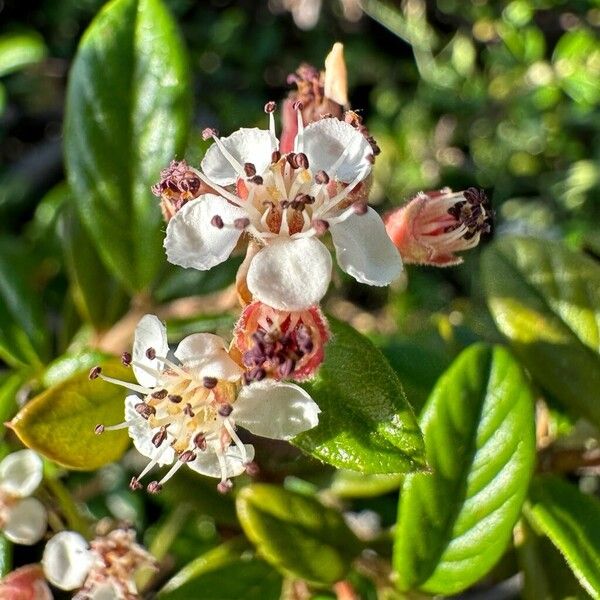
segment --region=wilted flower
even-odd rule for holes
[[[31,450],[25,449],[8,455],[0,463],[0,527],[7,538],[16,544],[31,545],[39,541],[45,533],[47,526],[47,514],[44,506],[38,499],[29,496],[39,487],[43,477],[43,465],[39,456]]]
[[[298,106],[298,129],[293,152],[283,155],[279,152],[273,116],[273,102],[265,107],[270,116],[270,130],[240,129],[228,137],[220,138],[211,130],[206,133],[216,141],[203,158],[198,177],[219,194],[205,194],[185,205],[168,223],[165,246],[169,261],[180,266],[207,270],[227,259],[245,231],[261,247],[251,258],[247,274],[247,286],[254,299],[280,310],[297,311],[318,304],[328,289],[332,266],[330,253],[319,237],[330,231],[340,267],[360,282],[380,286],[387,285],[401,274],[402,266],[400,256],[386,234],[382,219],[366,203],[368,191],[365,181],[371,171],[373,156],[372,148],[362,134],[349,124],[334,118],[325,118],[304,128]]]
[[[486,194],[481,190],[473,188],[458,192],[452,192],[448,187],[443,190],[420,193],[404,206],[388,214],[385,219],[386,230],[406,263],[425,264],[441,266],[459,265],[463,259],[454,253],[472,248],[479,243],[481,235],[490,232],[493,215]]]
[[[78,590],[73,599],[78,600],[133,600],[139,597],[135,582],[135,573],[142,567],[157,568],[156,559],[135,541],[135,532],[131,529],[116,529],[104,536],[98,537],[89,543],[78,533],[71,531],[64,531],[57,534],[48,541],[44,550],[42,561],[43,570],[49,582],[60,589],[69,591]]]
[[[207,333],[194,334],[183,339],[175,351],[173,359],[167,358],[169,351],[165,327],[156,316],[146,315],[140,321],[136,329],[132,355],[124,354],[124,363],[131,364],[139,385],[117,380],[102,374],[99,367],[93,368],[89,375],[121,385],[143,396],[129,395],[125,401],[125,423],[108,427],[98,425],[96,432],[127,428],[139,452],[151,460],[139,476],[133,478],[130,485],[134,490],[141,487],[139,481],[156,465],[173,465],[162,479],[148,484],[148,491],[156,493],[185,464],[200,474],[220,478],[219,489],[226,492],[231,486],[229,477],[241,474],[254,457],[253,445],[242,443],[236,432],[236,425],[241,426],[258,435],[278,439],[288,439],[318,424],[319,408],[305,391],[293,384],[270,381],[257,381],[261,378],[254,375],[252,385],[242,385],[245,371],[229,356],[224,341],[218,336]]]
[[[330,336],[325,318],[317,306],[298,312],[280,311],[258,302],[254,302],[245,308],[235,328],[234,335],[234,342],[241,355],[243,363],[249,370],[246,376],[249,379],[256,375],[282,379],[304,380],[312,377],[324,358],[324,347]]]
[[[40,565],[34,564],[21,567],[9,573],[0,580],[0,600],[52,600],[53,597],[47,583],[42,569]]]

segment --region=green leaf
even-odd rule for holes
[[[281,593],[282,577],[267,564],[253,555],[244,541],[234,540],[216,548],[199,557],[179,571],[162,589],[158,595],[159,600],[188,600],[192,598],[201,598],[205,600],[238,600],[242,597],[246,600],[279,600]]]
[[[82,38],[70,75],[65,122],[65,141],[66,163],[75,203],[82,221],[106,265],[125,287],[132,291],[144,289],[152,282],[165,259],[161,244],[163,224],[158,201],[150,192],[150,186],[158,180],[160,171],[177,155],[181,155],[186,141],[191,105],[187,57],[175,23],[161,0],[112,0],[96,17]]]
[[[333,493],[339,497],[344,498],[359,498],[374,497],[386,494],[399,489],[405,477],[403,474],[375,474],[369,475],[355,471],[339,470],[334,473],[330,488]]]
[[[40,297],[34,292],[26,278],[28,266],[19,255],[18,245],[13,245],[10,239],[6,238],[0,242],[0,357],[12,366],[29,365],[39,367],[48,353],[48,337]]]
[[[22,372],[12,372],[5,378],[3,378],[0,384],[0,433],[3,434],[5,430],[4,423],[15,415],[18,409],[17,395],[19,391],[27,381],[28,375],[27,371]]]
[[[547,536],[563,555],[582,585],[593,598],[600,598],[600,500],[580,492],[577,488],[555,476],[537,477],[532,483],[526,510],[526,515],[536,528]]]
[[[507,237],[499,240],[486,250],[482,263],[488,304],[499,329],[510,341],[515,352],[530,371],[536,382],[564,405],[600,426],[600,403],[597,398],[600,384],[600,266],[585,256],[568,250],[560,243],[543,240],[514,237]]]
[[[427,459],[433,473],[407,474],[401,493],[394,551],[394,565],[400,589],[418,589],[435,594],[455,594],[476,582],[492,568],[506,548],[525,497],[535,458],[533,397],[522,370],[505,348],[477,344],[462,352],[437,383],[425,407],[421,421],[427,449]]]
[[[0,577],[6,576],[12,569],[12,545],[10,541],[2,535],[0,535]]]
[[[19,70],[29,65],[40,61],[46,56],[46,48],[43,40],[38,33],[32,31],[30,32],[3,34],[0,38],[0,76]]]
[[[91,368],[104,362],[110,357],[107,354],[97,350],[85,350],[74,354],[66,354],[56,359],[48,365],[44,373],[41,378],[42,385],[46,388],[58,385],[75,374],[84,372],[88,374]]]
[[[373,474],[410,472],[424,468],[425,463],[423,439],[413,412],[405,397],[401,384],[393,370],[382,355],[369,340],[344,323],[330,318],[332,339],[326,347],[325,359],[314,382],[306,383],[306,388],[322,410],[317,427],[294,438],[294,444],[315,457],[334,466]]]
[[[237,509],[240,522],[247,536],[257,547],[261,556],[285,574],[317,583],[331,584],[343,578],[350,567],[350,562],[361,550],[360,543],[346,525],[340,513],[319,503],[316,499],[267,484],[255,484],[243,488],[237,496]]]
[[[115,424],[123,421],[125,392],[122,388],[99,379],[90,381],[87,373],[79,373],[48,389],[28,402],[9,424],[24,444],[50,459],[68,468],[86,470],[93,470],[120,458],[129,444],[127,432],[123,430],[105,432],[102,436],[95,435],[94,429],[97,424]],[[110,375],[123,380],[132,381],[131,370],[114,361],[105,365]]]

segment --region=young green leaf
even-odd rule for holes
[[[31,31],[25,31],[17,33],[8,33],[0,36],[0,77],[41,61],[45,57],[47,50],[42,38],[37,32]]]
[[[294,444],[319,459],[334,466],[373,474],[409,472],[425,468],[424,444],[415,416],[405,397],[400,381],[381,353],[366,338],[344,323],[330,318],[332,338],[326,348],[325,359],[314,381],[305,386],[322,410],[317,427],[294,438]]]
[[[267,564],[253,556],[245,541],[233,540],[209,551],[187,565],[167,582],[158,595],[158,600],[188,600],[192,598],[200,598],[226,600],[279,600],[281,593],[282,577]]]
[[[285,574],[317,583],[330,584],[342,579],[350,567],[351,560],[362,550],[360,543],[345,523],[340,513],[319,503],[316,499],[268,484],[256,484],[242,488],[237,498],[238,517],[246,535],[257,547],[262,557]]]
[[[147,287],[155,277],[164,259],[161,243],[162,220],[157,200],[150,192],[151,185],[157,181],[161,170],[177,155],[181,155],[186,140],[191,106],[186,55],[176,25],[161,0],[111,0],[96,17],[82,38],[70,75],[65,120],[65,146],[67,170],[79,215],[106,266],[130,291],[138,291]]]
[[[487,249],[483,259],[483,271],[488,304],[498,327],[510,341],[514,350],[539,385],[570,409],[600,426],[600,404],[597,398],[600,381],[600,265],[585,256],[569,250],[557,242],[515,237],[507,237],[499,240]]]
[[[123,421],[125,392],[122,388],[98,379],[90,382],[87,373],[79,373],[48,389],[28,402],[11,421],[10,426],[25,445],[54,461],[71,469],[93,470],[120,458],[129,444],[126,430],[110,431],[99,436],[94,433],[96,424],[115,424]],[[132,380],[131,371],[115,362],[108,362],[106,366],[111,375],[124,380]]]
[[[555,476],[537,477],[532,483],[526,508],[526,515],[536,528],[545,534],[560,551],[584,588],[594,598],[600,598],[600,501],[588,495],[581,493],[577,488]]]
[[[394,565],[400,589],[418,589],[435,594],[455,594],[473,584],[489,571],[505,550],[525,497],[535,458],[533,397],[521,368],[504,348],[477,344],[464,351],[438,381],[425,407],[421,420],[431,473],[407,474],[401,493],[394,551]]]

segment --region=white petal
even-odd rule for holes
[[[201,270],[208,270],[226,260],[236,245],[242,231],[237,229],[224,227],[220,229],[210,223],[215,215],[220,216],[226,224],[232,224],[235,219],[246,217],[246,211],[229,203],[222,197],[210,194],[206,194],[188,203],[169,220],[164,245],[169,262],[187,268],[193,268]]]
[[[47,513],[43,504],[35,498],[23,498],[18,501],[8,509],[6,516],[6,521],[3,528],[5,536],[14,543],[26,545],[32,545],[39,541],[45,533],[47,528]]]
[[[42,561],[42,566],[46,577],[51,584],[63,590],[73,590],[82,586],[91,568],[94,559],[86,541],[80,534],[72,531],[62,531],[51,538],[45,546]]]
[[[25,497],[31,495],[39,485],[43,477],[43,464],[41,458],[32,450],[26,449],[9,454],[0,463],[0,488],[11,495],[17,497]]]
[[[274,308],[282,310],[300,310],[319,303],[327,291],[331,278],[332,261],[329,251],[320,241],[314,238],[301,238],[297,239],[283,238],[259,251],[252,261],[248,270],[247,285],[254,298]]]
[[[214,448],[209,445],[205,451],[197,451],[197,459],[187,464],[190,468],[199,473],[206,476],[218,478],[222,476],[220,465]],[[227,477],[233,477],[239,475],[245,471],[245,465],[243,461],[239,450],[235,445],[231,445],[226,451],[225,456],[225,460],[227,467]],[[245,443],[246,459],[249,462],[254,459],[254,446]]]
[[[174,354],[177,359],[183,363],[192,360],[200,360],[212,357],[220,351],[227,349],[223,338],[217,335],[209,333],[197,333],[185,337],[179,344]]]
[[[343,270],[355,278],[358,282],[376,286],[385,286],[400,277],[402,273],[402,261],[399,253],[387,234],[380,216],[370,207],[365,215],[354,214],[344,221],[331,226],[330,230],[336,251],[338,263]]]
[[[256,128],[241,128],[229,136],[219,139],[225,148],[242,167],[247,163],[252,163],[256,168],[257,174],[262,175],[270,163],[273,149],[271,136],[269,131]],[[201,163],[201,169],[212,182],[221,185],[226,185],[234,183],[240,175],[223,154],[215,142],[206,153]]]
[[[275,439],[289,440],[299,433],[314,428],[318,423],[319,407],[312,399],[308,393],[297,385],[264,380],[243,387],[233,407],[232,417],[236,424],[247,429],[257,435]]]
[[[351,182],[363,171],[365,178],[370,170],[370,164],[368,156],[372,154],[372,150],[365,137],[349,124],[334,118],[325,118],[306,126],[303,136],[304,151],[308,157],[310,168],[313,173],[323,169],[330,176],[347,183]],[[342,154],[345,154],[343,159],[333,171],[332,169]]]
[[[128,433],[139,453],[151,459],[160,455],[160,459],[157,464],[161,466],[173,463],[175,456],[173,449],[169,446],[165,446],[166,442],[157,449],[152,442],[152,438],[158,429],[152,429],[147,420],[140,416],[135,409],[135,405],[142,401],[137,395],[128,395],[125,401],[125,419],[130,425],[128,429]]]
[[[208,333],[200,333],[191,335],[183,339],[176,350],[175,355],[184,365],[187,371],[193,370],[198,378],[213,377],[221,380],[236,381],[241,378],[244,370],[229,356],[224,340],[219,336]]]
[[[110,583],[105,583],[100,585],[93,588],[88,596],[85,597],[91,600],[118,600],[123,597],[120,592]]]
[[[160,372],[164,369],[161,362],[156,359],[148,359],[146,353],[149,348],[153,348],[157,356],[162,357],[166,357],[169,349],[168,345],[166,329],[163,323],[154,315],[147,314],[142,317],[138,323],[135,331],[132,356],[134,361],[145,365]],[[132,367],[137,380],[140,384],[147,387],[154,387],[157,382],[156,377],[149,373],[135,366]]]

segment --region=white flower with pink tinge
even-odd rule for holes
[[[362,134],[349,124],[334,118],[325,118],[304,127],[298,105],[298,129],[293,152],[283,155],[279,152],[273,117],[274,103],[268,103],[265,109],[270,115],[270,130],[243,128],[222,139],[209,129],[204,133],[216,142],[208,150],[196,175],[216,193],[204,194],[182,207],[169,222],[164,244],[169,262],[185,267],[207,270],[227,260],[244,231],[259,244],[260,250],[250,258],[246,284],[254,299],[280,310],[300,310],[318,304],[327,291],[331,279],[332,261],[329,251],[319,238],[330,232],[340,267],[362,284],[386,286],[401,275],[402,267],[400,255],[388,237],[380,216],[366,204],[368,181],[373,161],[372,148]]]
[[[208,333],[193,334],[183,339],[170,359],[166,328],[155,315],[144,315],[136,328],[132,355],[124,354],[124,363],[132,366],[138,384],[121,381],[105,376],[97,366],[89,373],[92,379],[98,377],[136,392],[125,399],[125,422],[111,426],[97,425],[96,433],[127,428],[137,450],[151,460],[138,477],[132,479],[131,486],[134,490],[142,487],[139,482],[154,466],[173,465],[160,481],[152,481],[146,488],[155,494],[185,464],[202,475],[220,478],[219,490],[225,492],[232,486],[229,478],[243,473],[254,458],[254,446],[242,443],[236,432],[236,426],[240,426],[259,436],[287,440],[317,425],[320,410],[307,392],[294,384],[265,380],[243,385],[244,369],[229,356],[224,341],[218,336]]]

